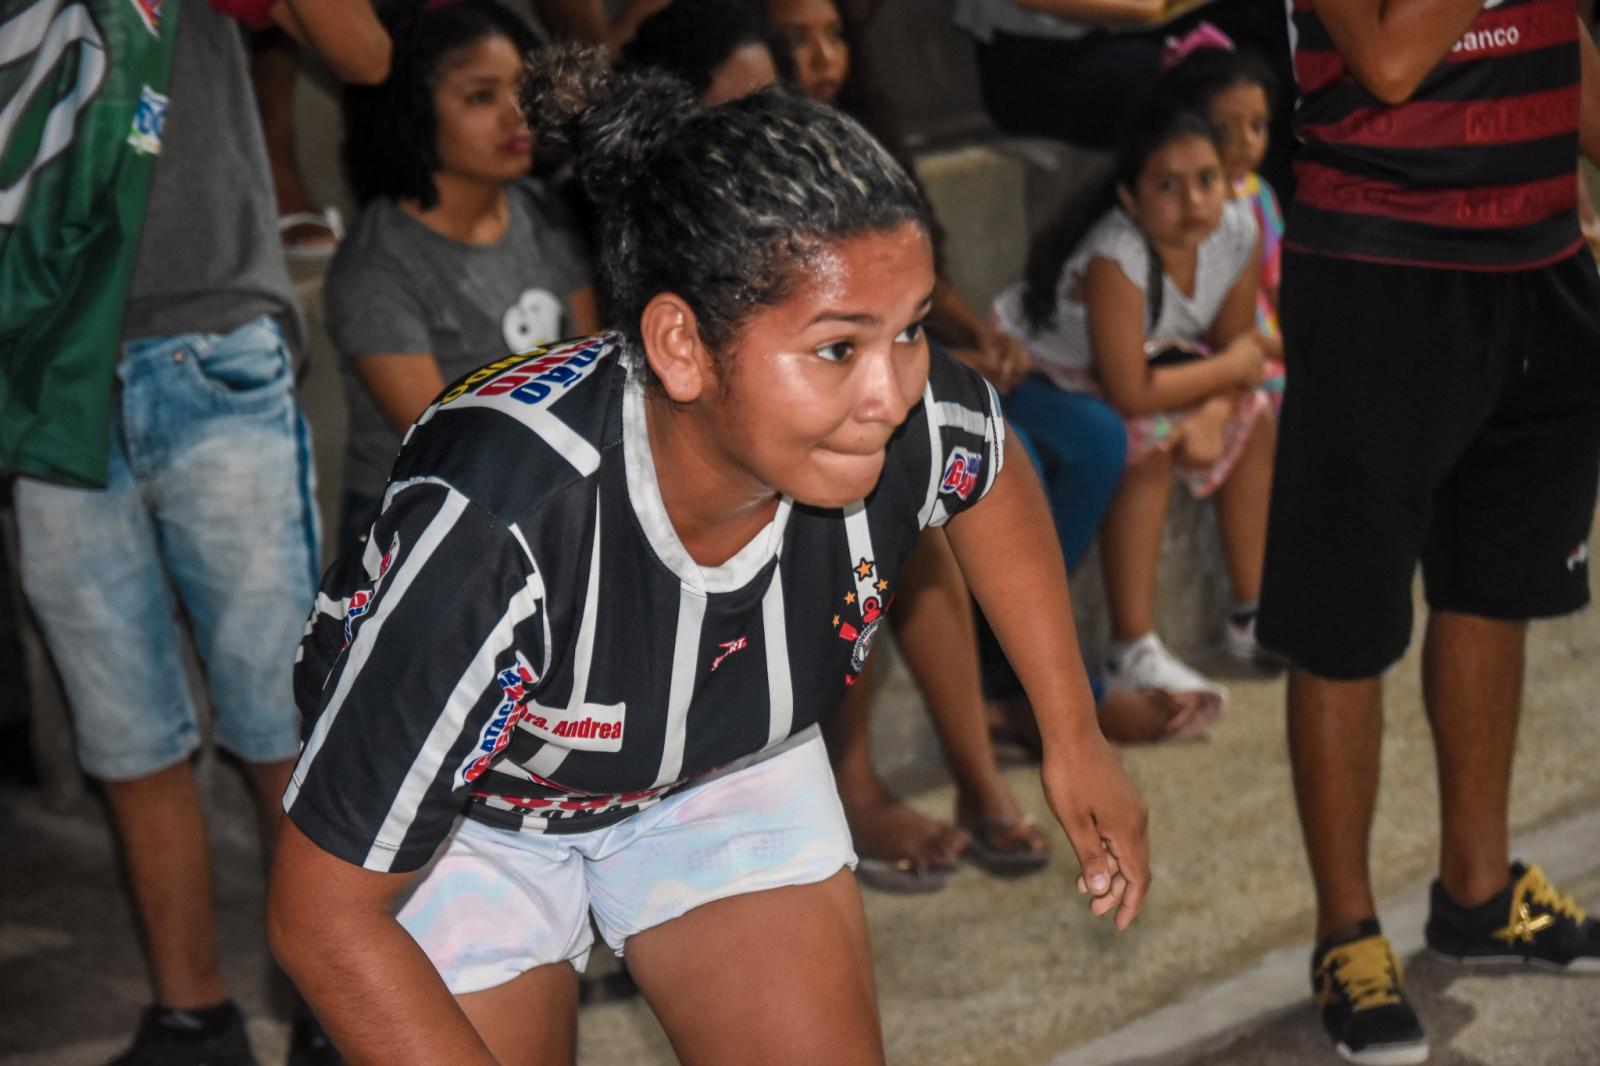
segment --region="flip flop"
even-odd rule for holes
[[[308,242],[304,241],[284,241],[283,250],[288,257],[299,259],[321,259],[331,257],[344,233],[341,214],[338,208],[330,205],[318,211],[295,212],[280,216],[277,224],[281,238],[296,226],[318,226],[332,235],[333,241]]]
[[[910,895],[931,893],[943,889],[955,873],[955,866],[927,866],[909,858],[889,859],[858,857],[855,875],[861,884],[885,893]]]
[[[964,855],[994,877],[1019,877],[1042,870],[1050,862],[1050,853],[1003,846],[999,841],[1003,835],[1017,829],[1034,825],[1032,817],[1024,813],[1020,818],[1008,821],[989,819],[976,819],[963,822],[959,825],[971,835],[971,844]]]

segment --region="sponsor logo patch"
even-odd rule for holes
[[[495,757],[507,747],[518,719],[529,713],[526,704],[537,679],[531,667],[519,651],[514,666],[501,671],[495,679],[502,692],[502,698],[481,730],[467,763],[458,775],[457,787],[467,784],[479,777],[489,766]]]
[[[384,580],[399,550],[399,539],[397,533],[391,540],[390,547],[381,559],[371,587],[358,590],[352,594],[345,610],[343,628],[344,646],[348,647],[353,639],[353,629],[356,622],[371,610]]]
[[[164,0],[129,0],[146,29],[154,36],[159,38],[161,31],[165,4]]]
[[[982,460],[980,455],[956,446],[951,452],[946,464],[940,486],[940,493],[952,493],[964,500],[968,499],[976,487]]]
[[[497,361],[475,371],[440,398],[440,406],[455,403],[468,396],[486,399],[502,397],[526,406],[538,406],[559,395],[586,376],[608,345],[604,337],[584,339],[546,349],[536,349]]]
[[[139,152],[157,156],[161,149],[162,136],[169,98],[146,85],[142,89],[135,112],[127,143]]]

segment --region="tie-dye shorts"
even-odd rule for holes
[[[823,881],[856,860],[823,742],[814,727],[752,762],[714,775],[610,827],[578,834],[542,834],[504,830],[465,819],[403,897],[397,917],[435,965],[451,992],[458,995],[495,987],[541,965],[569,961],[581,972],[592,944],[590,912],[608,945],[620,955],[628,938],[711,902],[751,892]]]

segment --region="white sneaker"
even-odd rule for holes
[[[1210,680],[1181,661],[1168,650],[1155,633],[1151,632],[1133,642],[1118,656],[1108,656],[1106,681],[1108,688],[1143,689],[1158,689],[1173,693],[1206,691],[1216,693],[1226,702],[1228,695],[1227,689]]]
[[[1234,660],[1262,667],[1280,668],[1288,664],[1283,657],[1260,645],[1256,638],[1256,619],[1253,614],[1248,621],[1242,624],[1237,622],[1230,616],[1225,620],[1224,633],[1224,650],[1228,657]]]

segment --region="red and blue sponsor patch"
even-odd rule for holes
[[[377,573],[373,578],[371,587],[358,590],[352,594],[344,612],[343,630],[344,646],[348,647],[353,639],[353,630],[356,622],[370,612],[373,607],[382,583],[391,567],[399,549],[399,538],[396,534],[392,539],[389,549],[380,560]]]
[[[460,787],[475,780],[485,772],[494,758],[506,748],[517,724],[526,712],[527,704],[538,679],[527,662],[518,652],[515,665],[499,672],[495,678],[503,696],[480,731],[476,742],[457,778],[456,786]]]
[[[955,447],[951,451],[945,467],[940,486],[940,493],[953,493],[964,501],[969,498],[977,485],[982,460],[981,455],[960,447]]]
[[[439,399],[440,406],[449,405],[467,397],[486,400],[503,397],[527,406],[539,405],[562,393],[584,378],[613,342],[607,336],[597,336],[525,352],[487,365],[469,375]]]
[[[164,0],[129,0],[144,26],[154,36],[160,38],[165,4]]]

